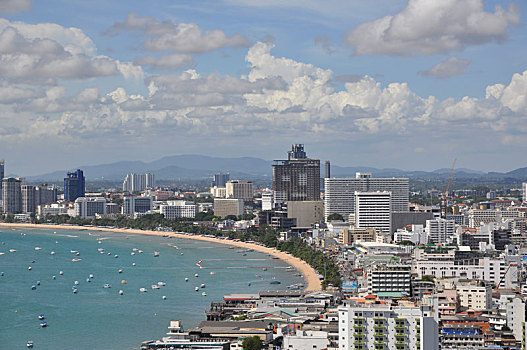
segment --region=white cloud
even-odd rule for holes
[[[451,57],[446,60],[438,63],[429,69],[425,71],[418,73],[425,76],[432,76],[438,78],[446,78],[462,74],[471,62],[468,60],[460,59],[456,57]]]
[[[208,52],[228,47],[247,47],[249,42],[245,36],[239,34],[235,34],[230,37],[221,30],[217,30],[203,31],[196,23],[177,23],[170,21],[166,21],[160,22],[151,17],[138,17],[136,13],[129,13],[124,22],[114,24],[107,32],[109,34],[116,34],[123,30],[135,31],[139,31],[148,37],[144,40],[144,48],[149,51],[173,51],[179,53],[195,54]]]
[[[493,12],[485,12],[483,0],[409,0],[407,7],[402,11],[394,15],[389,15],[373,21],[364,23],[349,31],[344,37],[345,42],[354,49],[356,55],[378,54],[399,55],[428,55],[462,50],[468,46],[484,44],[490,42],[501,42],[507,39],[509,27],[520,23],[520,13],[519,6],[514,3],[509,4],[507,10],[500,6],[496,6]]]
[[[162,55],[157,58],[151,55],[136,58],[135,63],[142,65],[148,65],[152,66],[155,70],[176,70],[182,68],[186,68],[195,65],[195,61],[191,55],[174,53]]]
[[[30,0],[0,0],[0,13],[9,14],[10,14],[29,11],[32,9],[32,1]]]

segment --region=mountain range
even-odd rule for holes
[[[202,155],[177,155],[165,157],[151,162],[135,161],[123,161],[98,165],[80,166],[88,180],[122,181],[127,173],[141,173],[150,172],[155,174],[157,180],[167,180],[210,179],[213,174],[221,172],[229,172],[231,179],[268,180],[272,179],[272,161],[251,157],[228,158],[214,157]],[[443,168],[432,171],[411,171],[392,168],[378,168],[359,166],[347,167],[331,165],[331,177],[354,177],[356,172],[370,172],[375,177],[403,177],[429,179],[438,179],[449,178],[450,168]],[[504,179],[508,178],[520,180],[527,180],[527,167],[503,173],[497,172],[484,172],[463,168],[455,169],[454,173],[456,178],[498,179]],[[44,181],[52,182],[61,180],[66,176],[67,168],[59,171],[27,177],[30,182]],[[321,164],[321,176],[324,176],[324,164]]]

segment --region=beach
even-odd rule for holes
[[[129,234],[134,234],[158,236],[165,236],[204,241],[234,246],[257,251],[271,255],[289,264],[301,273],[306,282],[305,291],[309,292],[321,290],[322,288],[321,282],[316,272],[312,267],[302,260],[293,256],[288,253],[280,251],[275,248],[270,248],[251,243],[235,241],[197,235],[183,234],[170,232],[130,229],[92,227],[68,225],[51,225],[19,223],[0,223],[0,227],[13,227],[22,228],[45,229],[68,229],[98,231],[105,231]]]

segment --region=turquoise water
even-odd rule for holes
[[[170,319],[181,319],[185,328],[195,327],[205,319],[205,311],[212,301],[220,301],[224,295],[238,292],[248,293],[271,289],[285,289],[287,285],[304,282],[294,271],[287,269],[287,264],[262,253],[228,249],[226,245],[190,240],[94,231],[57,230],[55,235],[52,230],[1,228],[0,233],[0,271],[4,273],[0,278],[0,349],[24,349],[28,340],[34,341],[36,349],[138,349],[142,341],[163,337]],[[49,327],[41,329],[38,317],[42,312],[46,317]],[[167,283],[154,291],[149,287],[159,281]],[[73,281],[78,281],[78,293],[72,293]],[[144,250],[142,254],[131,255],[133,248]],[[201,265],[213,269],[200,269],[195,263],[204,259]],[[281,281],[282,285],[269,285],[273,278]],[[193,289],[203,283],[207,286],[197,292]],[[85,281],[91,273],[95,277],[89,282]],[[147,288],[148,292],[139,293],[141,287]],[[110,284],[112,288],[103,288],[103,284]],[[154,257],[154,251],[160,252],[159,257]],[[98,248],[104,249],[105,254],[99,253]],[[79,251],[79,256],[69,251]],[[74,263],[73,258],[83,259]],[[119,295],[119,290],[123,290],[124,295]],[[128,284],[120,284],[125,279]],[[208,296],[201,295],[204,290]]]

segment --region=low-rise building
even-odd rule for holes
[[[220,217],[224,218],[230,215],[238,216],[243,214],[244,206],[244,199],[224,199],[214,198],[214,215]]]
[[[94,218],[98,215],[106,215],[106,199],[101,197],[78,197],[75,201],[74,206],[75,216],[83,218]]]

